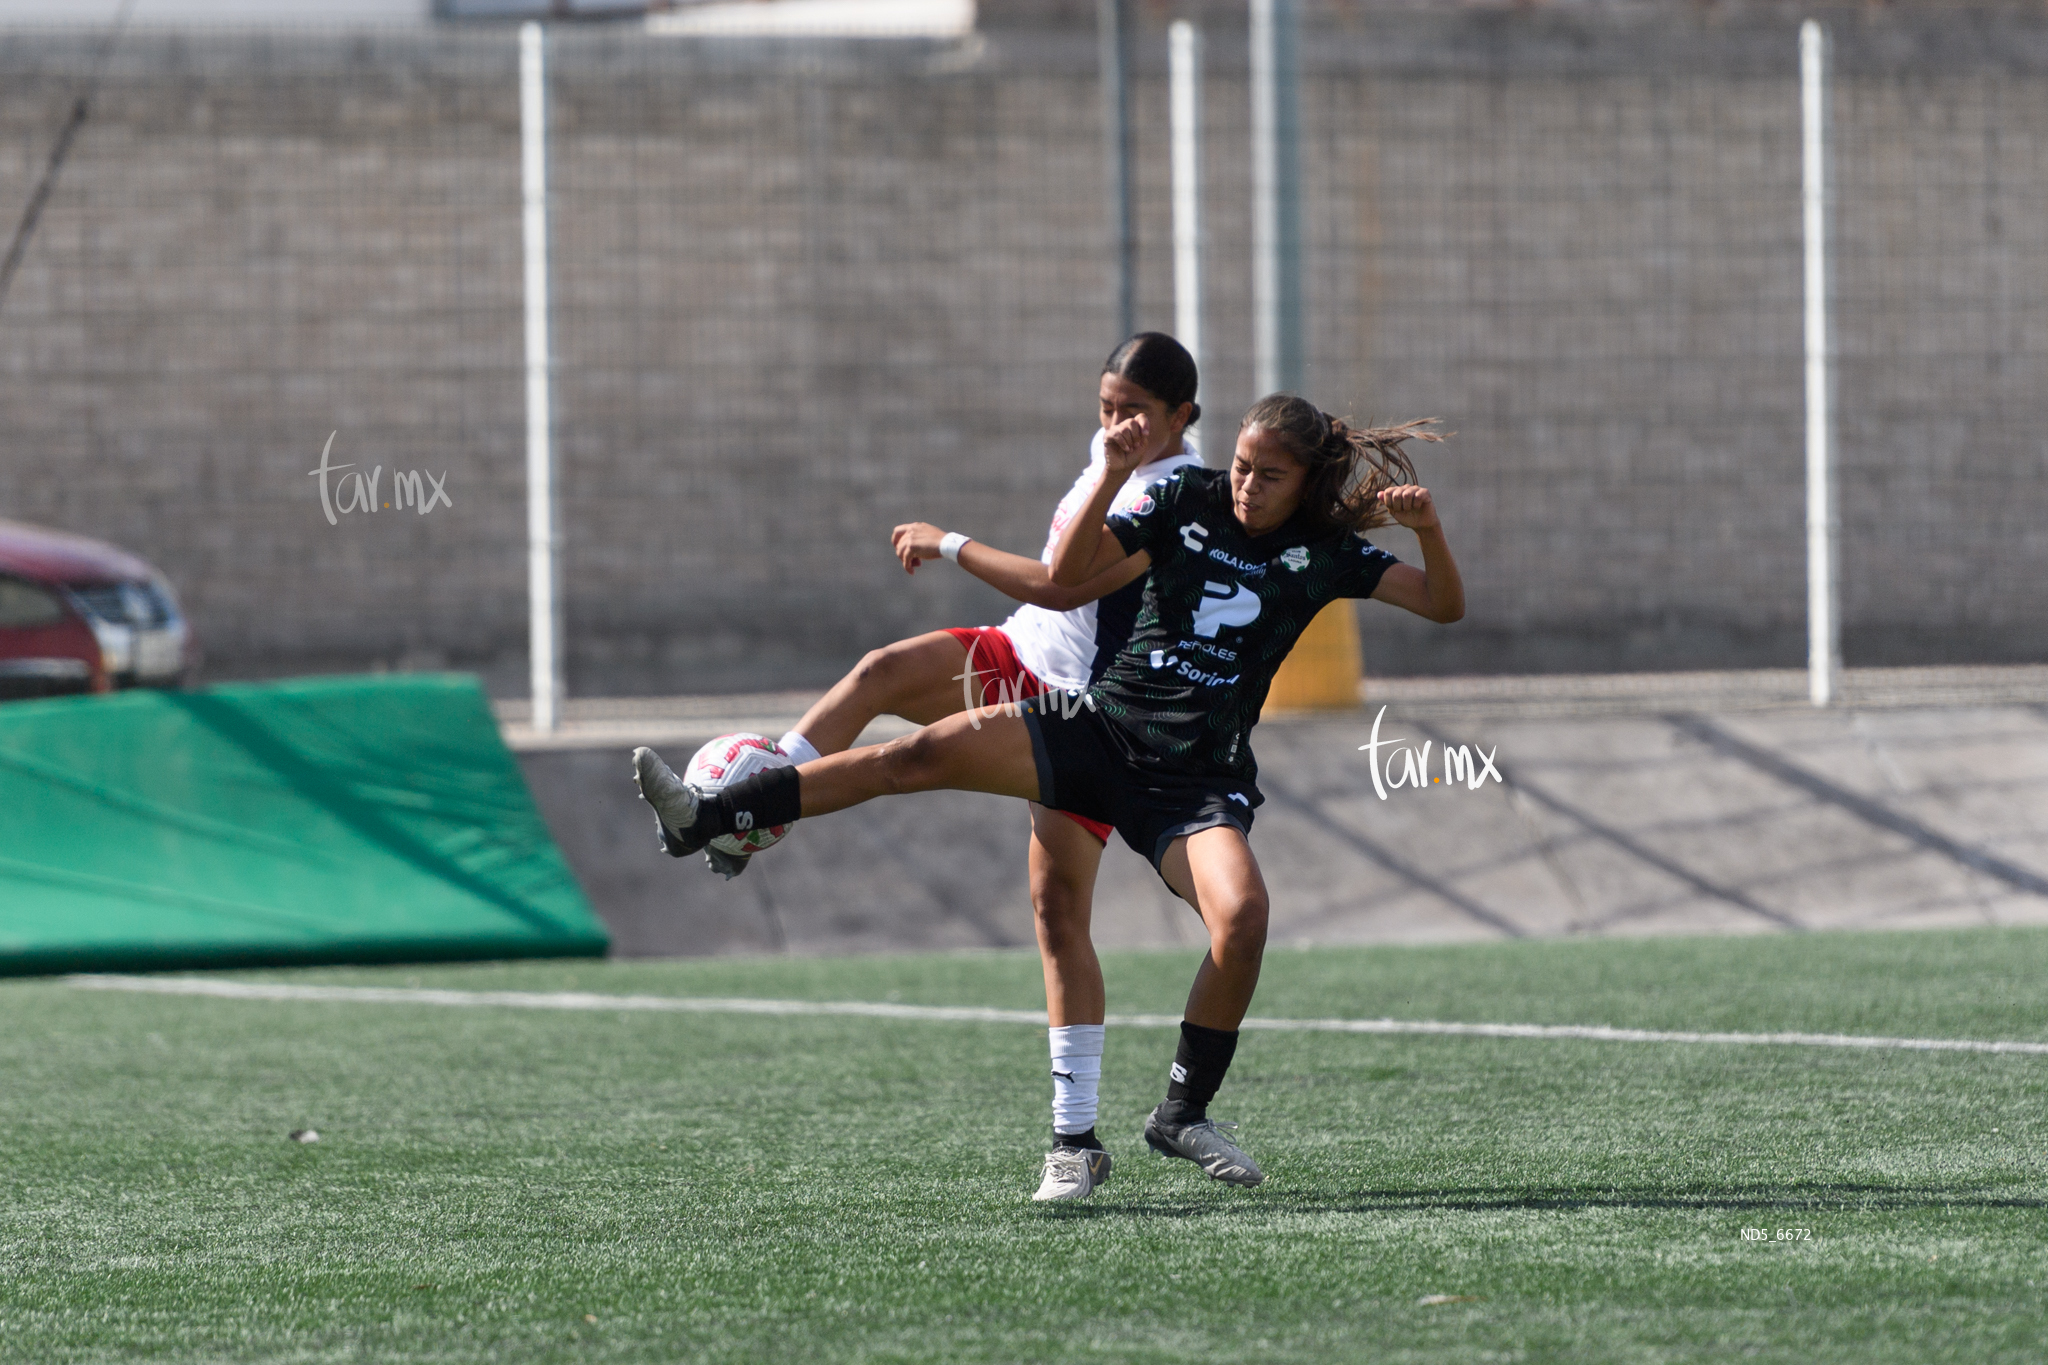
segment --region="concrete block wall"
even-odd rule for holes
[[[555,323],[571,689],[586,694],[809,686],[901,634],[1002,616],[1002,602],[945,565],[906,580],[885,547],[894,522],[924,517],[1030,552],[1091,431],[1094,370],[1115,340],[1093,34],[1079,21],[1010,28],[997,25],[961,44],[689,42],[570,27],[553,38]],[[1311,396],[1361,420],[1441,414],[1457,439],[1417,458],[1446,505],[1473,609],[1454,631],[1365,610],[1368,669],[1390,673],[1792,664],[1804,657],[1796,26],[1779,12],[1315,12],[1303,92]],[[524,690],[525,597],[516,57],[510,29],[129,35],[0,315],[0,514],[110,537],[155,559],[180,585],[219,677],[358,667],[476,666],[503,695]],[[2048,657],[2048,446],[2041,441],[2048,228],[2038,136],[2048,100],[2048,25],[2022,15],[1906,16],[1836,16],[1845,644],[1857,664]],[[1219,462],[1252,388],[1244,36],[1206,13],[1210,458]],[[89,63],[90,35],[0,35],[0,204],[22,203]],[[1172,325],[1163,43],[1148,17],[1136,85],[1141,325]],[[312,470],[331,431],[336,464],[443,475],[454,507],[324,519]]]

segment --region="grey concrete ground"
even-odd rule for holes
[[[1372,684],[1359,711],[1267,720],[1254,735],[1266,794],[1252,838],[1274,898],[1273,941],[1297,945],[1587,934],[1755,933],[1814,929],[2048,923],[2048,667],[1852,671],[1842,706],[1812,709],[1800,672],[1404,680]],[[536,738],[512,706],[503,715],[539,804],[624,956],[783,951],[802,953],[1027,945],[1033,940],[1023,858],[1028,821],[1020,802],[951,792],[900,798],[806,823],[733,884],[657,853],[650,814],[634,797],[627,754],[634,743],[654,743],[679,761],[709,736],[746,727],[779,736],[808,695],[573,703],[564,732]],[[1200,924],[1135,854],[1113,840],[1098,885],[1094,936],[1104,947],[1199,943]],[[1445,744],[1490,753],[1501,780],[1375,790],[1363,751],[1380,708],[1382,783],[1405,769],[1398,745],[1429,745],[1430,778],[1442,779]],[[869,732],[880,739],[905,728],[889,721]]]

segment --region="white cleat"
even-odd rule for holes
[[[707,837],[694,833],[700,799],[699,793],[671,770],[652,749],[643,746],[635,749],[633,758],[640,797],[651,805],[656,813],[663,850],[675,857],[684,857],[703,849],[709,841]]]
[[[1108,1178],[1112,1165],[1111,1155],[1104,1150],[1058,1147],[1047,1153],[1041,1186],[1032,1198],[1038,1202],[1085,1199]]]
[[[1145,1121],[1143,1136],[1148,1145],[1161,1156],[1191,1160],[1213,1179],[1243,1187],[1256,1186],[1264,1180],[1263,1174],[1250,1157],[1220,1132],[1219,1128],[1235,1129],[1235,1123],[1220,1124],[1208,1119],[1183,1125],[1172,1125],[1162,1121],[1156,1110]]]

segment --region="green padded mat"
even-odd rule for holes
[[[242,965],[599,955],[608,940],[537,812],[475,680],[458,674],[314,679],[178,693],[139,692],[0,705],[0,974]]]

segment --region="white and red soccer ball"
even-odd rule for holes
[[[683,775],[685,781],[703,792],[713,792],[758,773],[792,764],[790,759],[763,735],[743,732],[719,736],[696,751]],[[785,835],[788,826],[780,825],[712,838],[711,846],[735,855],[751,855],[774,845]]]

